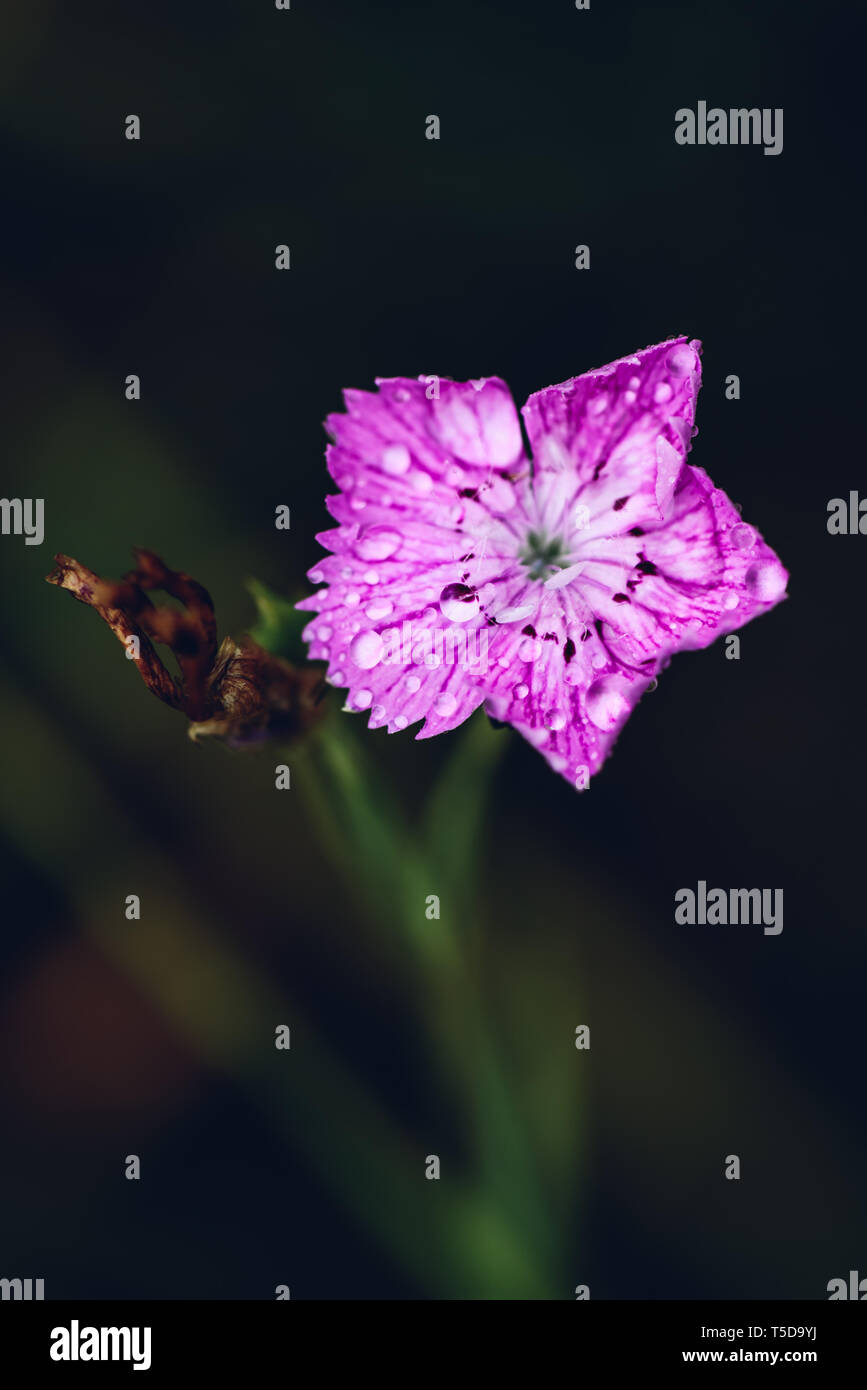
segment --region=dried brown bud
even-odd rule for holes
[[[137,567],[118,582],[106,581],[70,557],[57,554],[48,582],[70,591],[76,599],[95,609],[129,651],[131,638],[137,638],[136,664],[146,685],[160,700],[185,713],[191,722],[188,733],[193,740],[212,735],[233,747],[251,746],[273,737],[292,738],[319,720],[326,686],[315,668],[298,668],[264,650],[251,638],[224,638],[218,649],[213,603],[206,589],[184,572],[171,570],[153,552],[135,549]],[[161,643],[172,649],[181,672],[179,681],[165,669],[152,644]],[[183,610],[155,606],[148,593],[159,589],[183,603]]]

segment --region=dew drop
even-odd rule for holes
[[[324,582],[324,574],[319,570],[313,570],[309,572],[308,578],[314,583],[318,584]]]
[[[751,566],[745,577],[745,581],[748,587],[759,601],[766,602],[772,602],[780,598],[786,590],[787,578],[781,566],[776,563],[768,561]]]
[[[667,382],[663,381],[656,386],[653,397],[655,403],[660,404],[667,402],[671,397],[673,393],[671,385]]]
[[[374,723],[380,724],[386,720],[387,715],[384,705],[378,704],[373,706],[371,713],[371,722]]]
[[[385,472],[394,476],[400,476],[408,471],[411,461],[409,451],[404,444],[394,444],[385,448],[381,457],[381,463]]]
[[[352,607],[358,606],[360,602],[360,594],[354,591],[346,593],[344,601],[347,606]]]
[[[628,384],[629,389],[636,391],[639,389],[641,383],[639,377],[634,376],[629,379]]]
[[[316,636],[319,641],[327,643],[333,635],[333,629],[326,624],[319,627],[316,631]]]
[[[686,344],[681,343],[670,352],[667,358],[667,365],[674,376],[681,377],[686,376],[695,369],[695,351]]]
[[[398,549],[401,543],[401,539],[398,533],[389,527],[385,526],[371,526],[362,532],[359,538],[357,546],[358,552],[363,560],[384,560],[393,555]]]
[[[727,591],[723,598],[723,608],[727,611],[732,611],[738,606],[739,600],[737,593],[733,591]]]
[[[363,576],[364,583],[368,585],[375,585],[379,583],[379,574],[374,570],[367,570]]]
[[[742,550],[748,550],[753,548],[756,538],[755,533],[752,527],[745,523],[738,523],[732,528],[731,537],[733,544],[738,548]]]
[[[401,714],[396,716],[393,722],[396,729],[401,730],[405,729],[407,727],[408,721],[407,717]]]
[[[406,681],[406,687],[408,692],[412,694],[417,693],[421,686],[421,680],[416,676],[410,675]]]
[[[399,403],[405,403],[410,399],[411,393],[406,387],[399,387],[394,390],[393,399]]]
[[[351,497],[350,504],[351,508],[356,511],[360,511],[366,508],[367,503],[364,499],[357,497]]]
[[[557,732],[565,728],[567,720],[565,714],[559,710],[549,711],[545,718],[546,727],[552,731]]]
[[[355,708],[361,710],[368,708],[372,702],[373,696],[371,691],[366,689],[361,689],[356,692],[352,698],[352,702]]]
[[[596,727],[604,731],[610,731],[629,712],[629,705],[623,693],[616,676],[606,676],[597,680],[588,690],[586,698],[586,711],[589,718]]]
[[[624,392],[623,399],[626,404],[631,405],[636,401],[637,396],[636,391],[628,390]]]
[[[478,615],[480,607],[479,597],[475,591],[466,585],[458,583],[453,583],[444,587],[439,596],[439,607],[443,616],[450,622],[463,623],[470,621]]]
[[[518,683],[513,689],[513,694],[516,699],[523,700],[529,695],[529,688],[527,684],[523,683]]]
[[[328,678],[329,682],[330,683],[335,686],[341,686],[345,684],[345,675],[343,671],[338,669],[332,672]]]
[[[393,602],[387,598],[383,597],[374,600],[365,607],[365,616],[372,621],[378,621],[387,617],[393,612]]]
[[[367,670],[372,669],[380,663],[383,653],[383,642],[381,637],[377,632],[368,630],[361,632],[354,637],[350,645],[350,656],[354,663],[362,669]]]
[[[411,476],[410,481],[415,492],[421,496],[426,496],[432,492],[434,484],[433,479],[428,472],[421,470],[417,470]]]
[[[521,661],[528,662],[537,661],[542,651],[541,643],[538,640],[531,638],[525,638],[520,644],[518,648],[518,656]]]
[[[458,706],[458,702],[455,696],[451,692],[445,691],[437,696],[434,704],[434,708],[437,713],[444,717],[448,717],[455,713]]]

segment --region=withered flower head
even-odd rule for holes
[[[147,687],[163,702],[185,713],[190,722],[188,734],[195,741],[204,736],[214,736],[234,748],[248,747],[274,737],[291,738],[311,727],[321,716],[325,684],[315,668],[295,666],[265,650],[248,635],[236,641],[228,636],[218,645],[213,601],[205,588],[184,572],[172,570],[153,552],[137,548],[133,551],[138,566],[118,582],[104,580],[74,559],[59,553],[47,581],[69,591],[76,599],[94,609],[127,648],[135,653],[135,662]],[[152,643],[167,645],[177,660],[181,678],[174,677],[161,662]],[[183,609],[156,606],[148,594],[158,589],[182,603]]]

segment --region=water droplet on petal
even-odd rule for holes
[[[333,635],[333,629],[326,624],[319,627],[316,631],[316,635],[317,639],[323,642],[328,642]]]
[[[386,720],[387,716],[384,705],[378,704],[373,706],[371,713],[371,724],[380,724]]]
[[[311,570],[309,573],[308,578],[314,583],[318,584],[324,582],[324,576],[322,572],[318,570]]]
[[[352,698],[352,702],[355,708],[361,710],[368,708],[372,702],[373,696],[371,691],[366,689],[361,689],[356,692]]]
[[[738,549],[747,550],[753,548],[756,538],[755,532],[751,526],[745,523],[739,523],[732,528],[731,537],[733,543]]]
[[[477,593],[468,586],[458,583],[452,583],[443,588],[439,597],[439,606],[442,614],[449,622],[465,623],[477,616],[480,608],[480,602]]]
[[[545,718],[545,723],[547,728],[555,732],[557,732],[565,728],[567,722],[566,715],[560,710],[549,711]]]
[[[733,591],[729,591],[724,594],[723,601],[723,608],[727,611],[732,611],[738,606],[739,598],[737,594]]]
[[[338,669],[331,673],[328,678],[329,683],[335,686],[341,686],[345,684],[345,675],[343,671]]]
[[[513,694],[516,699],[523,700],[529,695],[529,688],[527,684],[523,683],[518,683],[513,690]]]
[[[409,676],[406,681],[406,687],[408,692],[412,694],[416,693],[421,688],[421,680],[415,676]]]
[[[595,669],[599,669],[603,667],[607,664],[607,658],[604,652],[597,649],[593,653],[591,659],[591,664]]]
[[[385,448],[381,457],[381,464],[386,473],[396,476],[406,473],[410,466],[411,460],[409,451],[404,444],[394,444]]]
[[[363,560],[383,560],[392,556],[398,549],[401,543],[401,536],[388,526],[372,526],[362,531],[357,544],[357,550]]]
[[[667,358],[667,365],[672,374],[678,377],[686,376],[696,369],[696,357],[694,349],[681,342],[670,352]]]
[[[434,708],[437,713],[444,717],[449,717],[457,710],[458,702],[455,696],[448,691],[444,691],[437,696],[434,702]]]
[[[381,662],[383,653],[383,640],[377,632],[368,630],[360,632],[353,640],[350,646],[350,657],[356,665],[365,670],[372,669]]]
[[[423,470],[417,470],[411,476],[410,481],[413,488],[420,496],[427,496],[433,489],[434,484],[433,479],[429,473]]]
[[[408,721],[407,717],[401,714],[395,717],[394,721],[395,729],[402,730],[407,727]]]
[[[633,405],[637,398],[636,392],[631,390],[625,391],[623,396],[624,402],[628,405]]]
[[[639,377],[634,376],[629,379],[628,384],[629,389],[636,391],[639,389],[641,383]]]
[[[760,602],[772,602],[780,598],[786,590],[787,578],[781,565],[772,561],[768,561],[751,566],[745,577],[746,585]]]
[[[668,401],[671,397],[673,393],[671,385],[667,381],[662,381],[655,387],[653,398],[655,403],[662,404]]]
[[[360,594],[354,591],[346,593],[344,601],[347,606],[352,607],[358,606],[360,602]]]
[[[610,731],[629,711],[629,704],[624,695],[617,677],[609,675],[598,679],[588,690],[586,698],[586,711],[589,718],[596,727],[604,731]]]
[[[363,578],[364,582],[369,585],[376,585],[379,581],[379,574],[374,570],[368,570],[364,573]]]
[[[411,393],[406,387],[399,387],[394,390],[393,397],[396,402],[401,403],[405,403],[410,399]]]
[[[393,612],[393,602],[387,598],[384,597],[376,599],[367,605],[364,611],[367,618],[374,622],[388,617]]]
[[[351,508],[356,511],[360,511],[366,508],[367,502],[363,499],[359,497],[351,497],[350,504]]]
[[[538,640],[528,637],[521,642],[518,648],[518,656],[521,661],[528,662],[537,661],[542,651],[541,643]]]

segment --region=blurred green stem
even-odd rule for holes
[[[435,1050],[434,1061],[446,1089],[456,1089],[474,1141],[480,1187],[494,1197],[507,1222],[544,1267],[551,1268],[553,1237],[531,1148],[502,1063],[484,989],[468,950],[478,913],[478,886],[482,876],[480,845],[491,780],[505,742],[480,714],[461,734],[444,771],[431,793],[420,827],[410,827],[343,715],[330,718],[306,746],[303,773],[296,781],[316,817],[322,839],[355,895],[361,889],[370,917],[379,922],[384,916],[411,948]],[[439,897],[441,917],[428,920],[424,906],[432,893]]]

